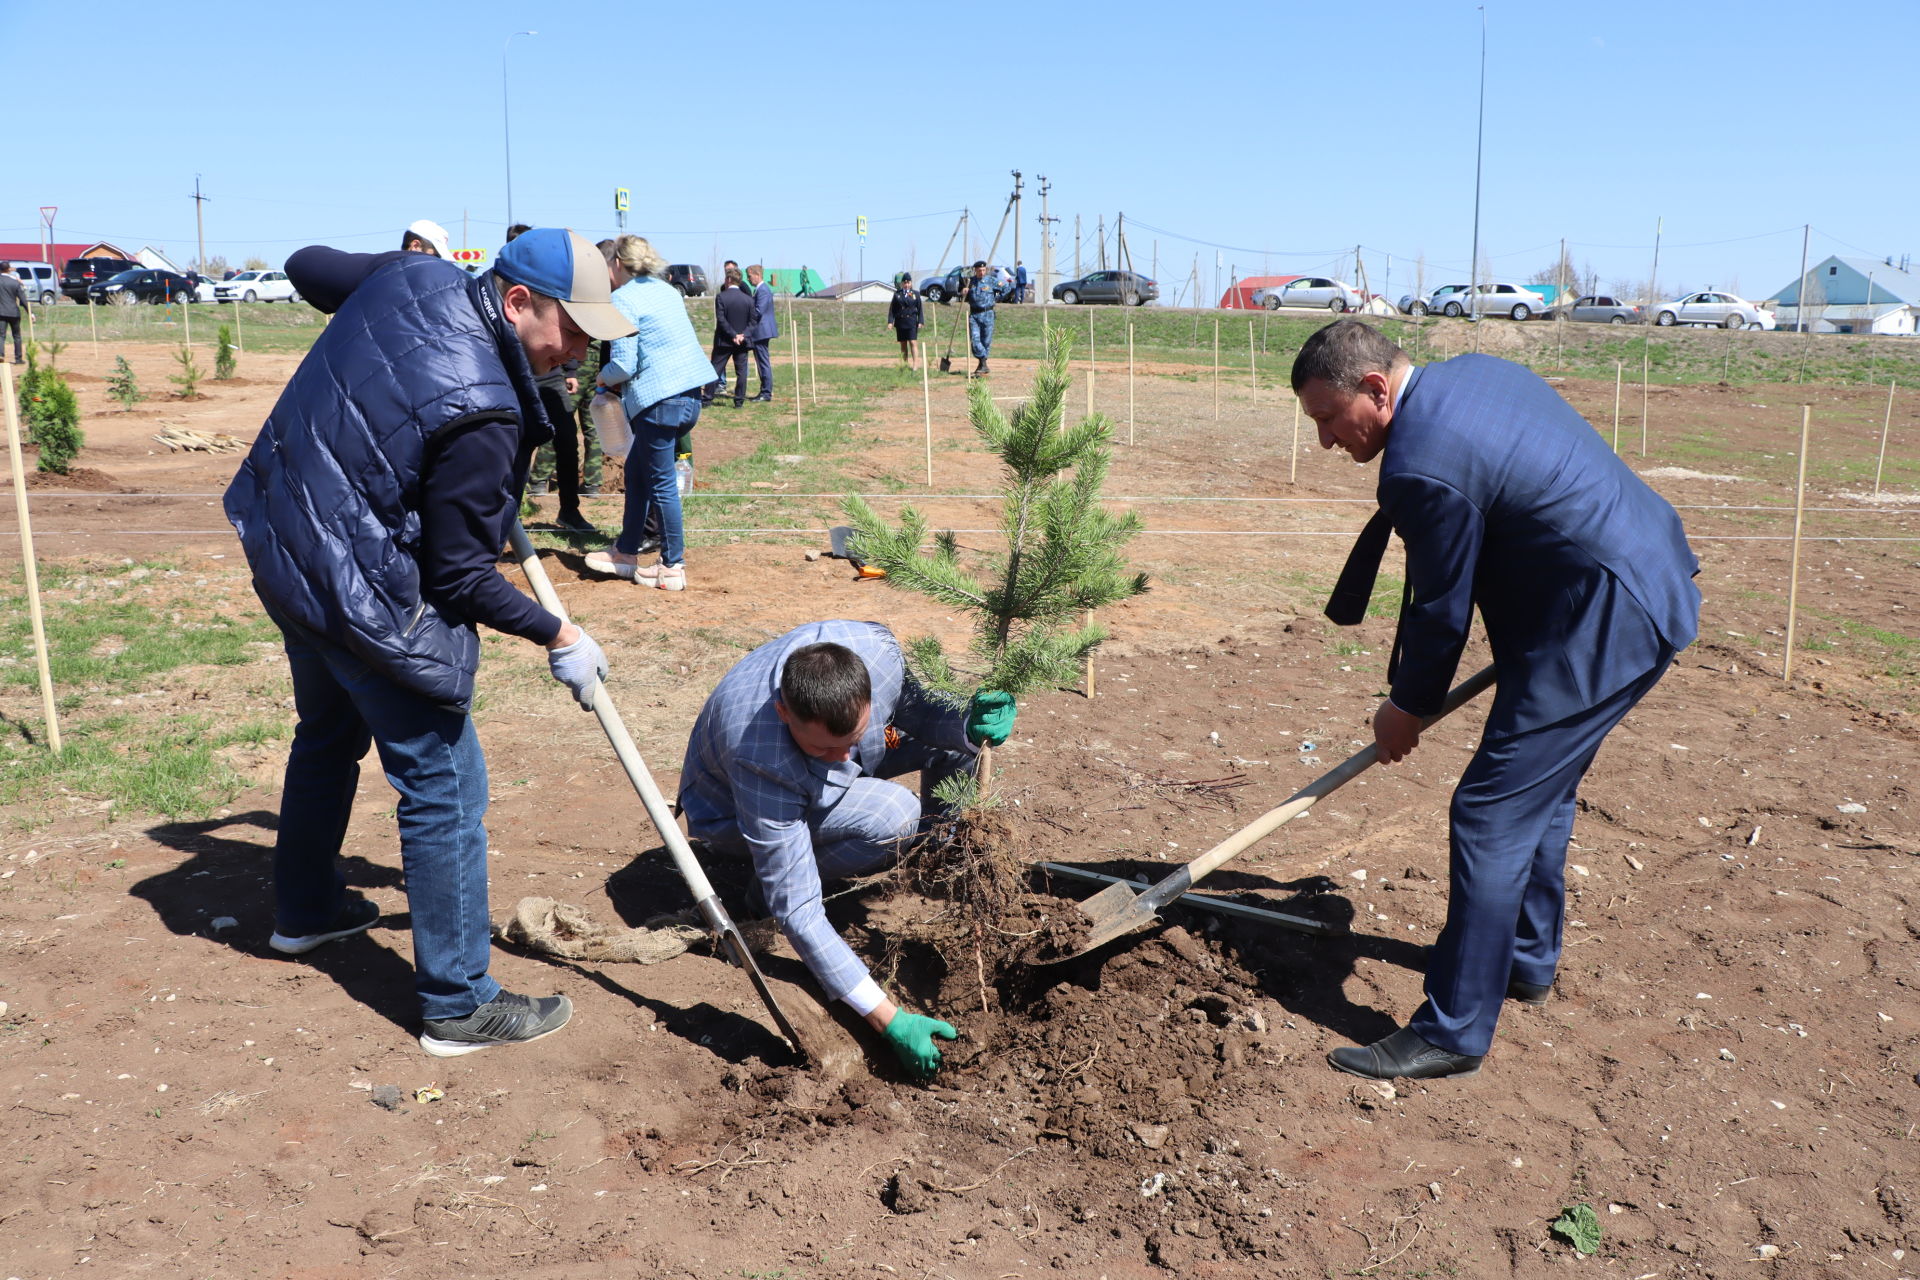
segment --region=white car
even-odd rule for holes
[[[1281,286],[1258,289],[1251,294],[1251,301],[1272,311],[1284,307],[1329,310],[1338,313],[1360,310],[1366,301],[1362,294],[1342,282],[1328,278],[1302,276]]]
[[[1525,286],[1511,283],[1489,283],[1474,288],[1472,297],[1465,288],[1459,288],[1438,305],[1439,298],[1429,299],[1429,307],[1451,317],[1476,313],[1482,316],[1505,316],[1519,322],[1545,313],[1547,305],[1543,296]]]
[[[1775,314],[1728,292],[1704,291],[1691,294],[1677,301],[1662,304],[1656,311],[1655,320],[1658,325],[1695,324],[1708,325],[1729,329],[1773,330],[1776,326]]]
[[[299,302],[299,297],[292,283],[284,271],[270,270],[248,270],[215,285],[216,300],[220,302],[286,301],[290,303]]]

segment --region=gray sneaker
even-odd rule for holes
[[[460,1019],[428,1020],[418,1042],[427,1053],[436,1057],[456,1057],[494,1046],[521,1044],[537,1040],[563,1028],[571,1018],[572,1005],[566,996],[535,998],[504,991],[493,1000]]]
[[[328,942],[364,932],[380,919],[382,913],[376,904],[358,895],[348,897],[325,929],[308,935],[291,936],[275,931],[268,943],[274,950],[291,955],[305,954]]]

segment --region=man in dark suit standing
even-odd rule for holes
[[[779,335],[774,291],[764,278],[764,267],[757,263],[747,268],[747,278],[753,298],[752,328],[748,332],[759,382],[759,392],[753,399],[768,402],[772,400],[773,381],[769,342]]]
[[[1446,923],[1429,956],[1424,1001],[1406,1027],[1366,1047],[1334,1049],[1329,1062],[1339,1070],[1372,1078],[1472,1075],[1489,1049],[1503,999],[1546,1002],[1561,950],[1565,860],[1579,783],[1607,734],[1648,691],[1696,633],[1700,595],[1692,580],[1698,568],[1675,510],[1638,478],[1552,388],[1520,365],[1474,354],[1416,369],[1396,345],[1365,323],[1344,319],[1312,335],[1293,365],[1292,386],[1328,450],[1339,445],[1361,464],[1380,456],[1379,511],[1356,547],[1328,613],[1338,621],[1359,621],[1390,529],[1406,543],[1407,589],[1389,673],[1390,695],[1373,716],[1380,761],[1396,763],[1417,747],[1424,719],[1439,712],[1479,606],[1498,680],[1481,743],[1455,790],[1450,813],[1450,895]]]

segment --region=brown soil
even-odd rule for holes
[[[830,903],[856,950],[887,964],[902,1000],[959,1028],[933,1084],[907,1084],[862,1028],[866,1070],[795,1067],[739,971],[701,951],[650,967],[559,964],[497,949],[493,971],[512,989],[570,994],[576,1023],[540,1045],[443,1062],[418,1052],[391,792],[369,765],[347,839],[347,874],[389,913],[369,935],[290,961],[265,947],[279,747],[256,752],[257,786],[207,822],[113,821],[76,795],[0,842],[0,1054],[3,1274],[375,1276],[1541,1276],[1581,1265],[1547,1227],[1566,1204],[1591,1203],[1606,1233],[1596,1266],[1620,1277],[1920,1275],[1920,991],[1915,988],[1915,543],[1817,540],[1920,537],[1920,511],[1850,504],[1855,472],[1819,479],[1800,569],[1796,682],[1780,679],[1788,551],[1783,515],[1701,508],[1790,502],[1798,388],[1693,387],[1658,395],[1647,471],[1685,513],[1703,563],[1703,638],[1609,741],[1586,785],[1570,858],[1567,956],[1549,1004],[1510,1007],[1477,1079],[1380,1087],[1329,1071],[1327,1050],[1384,1035],[1419,1002],[1423,951],[1445,917],[1447,799],[1481,723],[1472,707],[1428,733],[1414,758],[1358,779],[1212,876],[1205,889],[1333,928],[1322,937],[1175,909],[1164,928],[1066,964],[990,968],[1078,914],[1034,884],[1007,906],[999,952],[977,962],[940,897],[880,883]],[[1143,497],[1137,559],[1155,590],[1113,611],[1095,697],[1063,689],[1030,698],[1000,759],[1001,834],[1019,855],[1153,880],[1247,824],[1358,747],[1382,682],[1390,619],[1338,634],[1317,612],[1371,493],[1372,475],[1302,444],[1289,485],[1290,400],[1251,390],[1168,380],[1138,387],[1137,443],[1119,448],[1110,491]],[[704,692],[745,649],[808,618],[869,617],[964,644],[960,620],[803,553],[822,538],[716,535],[695,546],[684,596],[580,578],[575,552],[546,557],[566,602],[609,649],[614,693],[665,790]],[[596,728],[551,687],[536,653],[490,641],[479,728],[489,754],[495,915],[524,893],[557,897],[631,924],[689,903]],[[238,456],[167,455],[148,413],[109,414],[82,380],[89,462],[138,497],[36,496],[41,555],[110,574],[121,557],[196,559],[179,588],[248,598],[217,497]],[[249,438],[294,360],[247,356],[250,384],[158,410],[170,422]],[[280,657],[248,668],[175,672],[151,698],[255,712],[286,697]],[[859,462],[875,476],[923,477],[918,392],[869,415]],[[1824,463],[1871,456],[1884,391],[1820,387]],[[936,495],[985,487],[953,379],[937,395]],[[712,461],[755,447],[751,414],[702,421],[701,456]],[[992,509],[967,499],[923,501],[937,526],[992,529]],[[1565,383],[1567,397],[1606,430],[1612,385]],[[1098,394],[1126,437],[1125,385],[1102,369]],[[165,376],[168,350],[130,350],[143,382]],[[38,715],[30,689],[0,697],[10,722]],[[721,893],[742,910],[740,868],[715,864]],[[788,955],[764,959],[777,984],[805,977]],[[1027,369],[1009,361],[997,380],[1017,393]]]

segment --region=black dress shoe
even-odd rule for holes
[[[1450,1052],[1429,1043],[1409,1028],[1402,1028],[1369,1046],[1336,1048],[1328,1056],[1329,1063],[1336,1069],[1354,1075],[1376,1079],[1408,1078],[1419,1079],[1474,1076],[1479,1072],[1483,1058]]]
[[[560,511],[554,522],[562,530],[581,533],[598,533],[597,527],[585,518],[577,508]]]
[[[1531,1005],[1545,1005],[1553,989],[1551,983],[1543,984],[1532,984],[1515,979],[1510,981],[1506,992],[1507,998]]]

